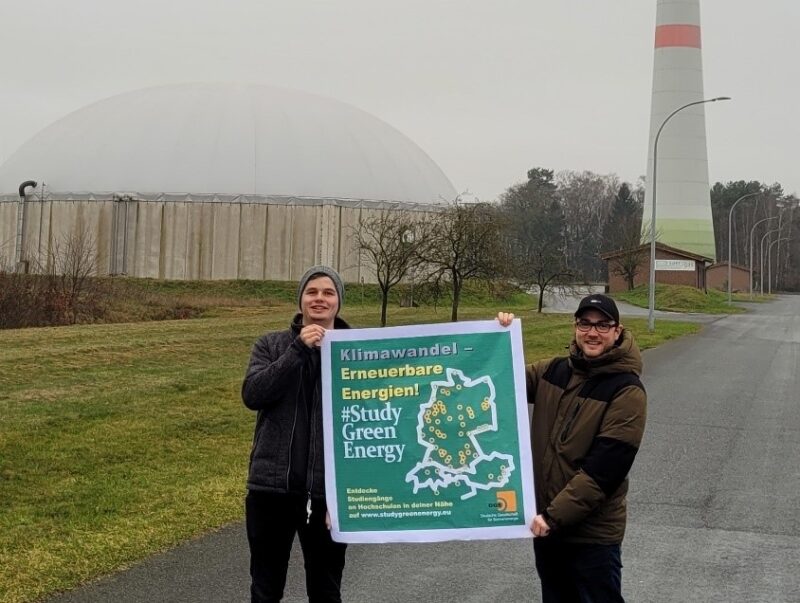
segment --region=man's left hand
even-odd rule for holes
[[[549,535],[550,531],[550,526],[541,514],[535,517],[533,522],[531,526],[531,530],[535,537],[545,537]]]

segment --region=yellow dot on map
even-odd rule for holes
[[[468,441],[464,446],[465,450],[469,450],[471,447],[470,443]]]
[[[474,454],[473,452],[473,457],[476,458],[479,456],[477,452],[475,452]]]
[[[428,476],[430,475],[430,470],[426,469],[425,471],[425,475],[429,475]]]
[[[456,388],[457,390],[461,390],[462,388],[462,386],[461,385],[457,385]]]
[[[464,433],[463,431],[459,431],[459,433],[458,431],[459,437],[464,437]],[[463,424],[462,425],[463,427]]]
[[[435,424],[438,425],[441,423],[441,420],[437,418],[435,421]]]
[[[447,452],[443,449],[440,448],[438,451],[439,456],[442,458],[446,457],[447,456]]]
[[[435,443],[435,438],[430,438],[429,441],[431,444]]]
[[[458,417],[459,421],[463,421],[464,420],[464,416],[465,415],[462,414],[458,415]]]
[[[488,473],[488,478],[491,479],[495,478],[494,477],[494,474],[490,473],[489,475]]]
[[[490,406],[491,405],[487,402],[483,402],[481,405],[482,410],[486,411],[489,410]]]
[[[457,407],[458,410],[463,410],[463,406],[462,404],[458,404]]]
[[[465,425],[465,422],[462,421],[460,424],[461,427],[465,427],[466,423]]]
[[[435,427],[431,426],[430,425],[429,430],[430,432],[434,432],[435,431]]]
[[[505,470],[506,468],[506,466],[504,465],[502,465],[500,466],[501,470]]]
[[[447,417],[447,421],[450,422],[453,420],[452,414]]]

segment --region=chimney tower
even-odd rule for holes
[[[657,158],[656,235],[658,241],[667,245],[714,259],[716,255],[709,186],[705,120],[705,104],[700,104],[684,109],[674,116],[663,129],[659,138]],[[655,136],[665,119],[676,109],[691,102],[704,100],[699,0],[658,0],[657,7],[651,112],[646,191],[642,231],[649,234],[653,194],[653,148]]]

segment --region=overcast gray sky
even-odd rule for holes
[[[269,0],[0,0],[0,164],[41,128],[84,105],[126,91],[168,83],[230,81],[285,86],[339,99],[372,113],[408,135],[439,164],[459,191],[468,190],[483,200],[494,199],[510,185],[524,180],[527,169],[535,166],[615,174],[631,182],[646,171],[656,0],[402,0],[273,1]],[[706,97],[728,95],[734,101],[706,106],[710,180],[755,179],[783,184],[787,192],[800,192],[798,145],[800,138],[800,3],[795,0],[701,0]]]

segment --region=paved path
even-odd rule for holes
[[[603,287],[580,287],[578,288],[560,289],[546,293],[543,313],[570,314],[574,312],[582,298],[590,293],[602,293]],[[721,316],[697,313],[684,313],[656,310],[654,314],[655,320],[673,320],[706,323],[717,319]],[[622,301],[616,300],[623,322],[625,317],[647,317],[650,309],[633,305]]]
[[[651,400],[645,441],[633,471],[629,527],[623,550],[625,593],[630,602],[800,602],[800,296],[784,296],[769,304],[754,304],[752,314],[725,317],[706,325],[701,334],[668,343],[645,353],[645,383]],[[530,541],[494,541],[474,543],[350,546],[345,577],[344,599],[351,603],[405,603],[411,601],[475,603],[539,601]],[[147,561],[133,569],[56,598],[51,603],[140,602],[234,602],[247,600],[247,551],[242,525],[237,524]],[[305,601],[301,560],[295,557],[290,572],[286,603]]]

